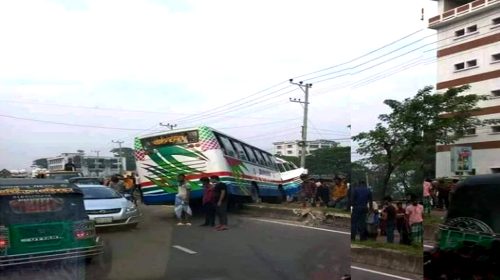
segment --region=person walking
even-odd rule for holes
[[[430,215],[431,211],[431,204],[432,198],[431,194],[432,190],[432,180],[428,178],[424,180],[423,187],[423,193],[424,205],[424,209],[426,214]]]
[[[178,192],[175,198],[175,212],[177,217],[179,221],[177,225],[179,226],[184,225],[191,226],[190,220],[190,216],[192,216],[192,212],[189,205],[191,188],[187,183],[184,174],[178,174]]]
[[[302,204],[303,208],[306,208],[308,203],[310,206],[314,206],[314,199],[316,195],[316,188],[315,183],[310,180],[306,174],[302,174],[300,177],[302,181],[301,186],[301,196]]]
[[[424,210],[422,205],[418,204],[416,196],[412,196],[411,201],[413,202],[406,209],[406,213],[411,231],[411,239],[414,244],[419,244],[423,243],[423,214]]]
[[[217,231],[222,231],[228,229],[227,209],[228,199],[227,186],[225,183],[221,182],[219,176],[210,176],[211,180],[213,184],[215,184],[214,190],[216,205],[216,213],[219,218],[219,225],[215,227]]]
[[[396,209],[392,203],[392,198],[388,195],[384,200],[385,207],[383,211],[384,211],[386,220],[386,232],[387,242],[390,243],[394,243],[394,234],[396,223]]]
[[[201,177],[200,180],[202,184],[203,188],[203,192],[202,205],[205,212],[205,222],[200,226],[215,226],[216,200],[215,202],[214,186],[210,183],[210,179],[207,177]]]
[[[111,178],[111,179],[108,186],[116,191],[121,194],[124,194],[125,192],[125,187],[123,182],[119,180],[118,176],[114,175]]]
[[[328,187],[321,179],[316,182],[316,201],[320,202],[320,206],[322,206],[327,207],[330,200],[330,191]]]
[[[367,232],[366,221],[368,210],[373,210],[373,203],[372,194],[364,181],[361,181],[359,185],[353,189],[351,193],[352,201],[349,205],[352,205],[351,226],[351,240],[355,241],[358,233],[359,233],[361,242],[367,240]]]

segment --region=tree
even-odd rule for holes
[[[346,176],[349,175],[351,166],[350,167],[351,159],[351,147],[336,146],[338,147],[322,148],[312,151],[310,155],[306,157],[306,167],[310,174],[342,174]]]
[[[135,171],[136,169],[136,164],[135,160],[134,151],[132,148],[126,147],[122,147],[121,149],[122,157],[124,157],[126,161],[125,165],[124,170],[131,171]],[[118,148],[113,148],[110,152],[115,154],[115,158],[120,156],[120,149]]]
[[[429,163],[429,150],[434,154],[435,144],[452,144],[465,135],[466,131],[471,128],[499,123],[499,120],[481,120],[473,116],[478,102],[488,97],[474,94],[462,94],[468,90],[470,86],[467,85],[455,88],[451,88],[441,94],[432,94],[433,88],[429,86],[422,88],[413,98],[407,98],[402,102],[394,100],[385,100],[384,103],[391,108],[392,113],[378,115],[381,122],[377,123],[375,128],[367,132],[362,132],[352,138],[359,143],[358,153],[366,155],[372,164],[381,165],[385,171],[382,182],[382,194],[386,194],[391,177],[396,170],[406,163],[414,161],[420,164],[419,168],[425,168]]]

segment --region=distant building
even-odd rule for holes
[[[116,157],[106,157],[88,156],[81,152],[77,153],[63,153],[58,156],[52,157],[47,158],[48,168],[49,172],[52,171],[60,171],[64,170],[64,166],[71,159],[77,170],[81,172],[86,176],[91,176],[108,177],[114,174],[120,173],[120,158]],[[126,163],[125,157],[122,158],[121,166],[125,169]]]
[[[500,118],[500,1],[492,0],[437,0],[439,15],[429,18],[429,28],[437,30],[437,83],[436,88],[440,93],[450,88],[468,84],[472,87],[469,92],[489,96],[488,100],[482,101],[477,105],[481,108],[472,114],[482,120]],[[452,145],[436,145],[436,177],[445,177],[462,175],[500,173],[500,125],[487,126],[472,128],[467,131],[467,135]]]
[[[44,168],[48,168],[48,163],[47,158],[39,158],[41,159],[37,159],[33,161],[33,165],[32,165],[33,167]]]
[[[2,169],[1,171],[0,169],[0,178],[9,178],[11,177],[11,173],[10,171],[6,169]]]
[[[292,156],[296,157],[301,156],[301,146],[299,145],[302,141],[296,140],[292,141],[282,141],[273,143],[273,153],[277,155],[288,156]],[[337,142],[331,140],[327,140],[319,139],[321,140],[306,141],[306,155],[309,155],[313,151],[322,148],[330,148],[338,146]]]
[[[9,171],[11,174],[10,178],[27,178],[31,175],[24,169],[19,169],[21,170],[9,170]]]

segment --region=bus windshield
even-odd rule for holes
[[[173,145],[186,144],[195,143],[199,141],[198,133],[197,129],[192,131],[189,131],[173,133],[160,135],[143,139],[142,140],[142,145],[145,150],[150,150],[161,147],[166,146]]]

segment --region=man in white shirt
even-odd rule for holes
[[[185,174],[178,174],[178,181],[179,183],[178,188],[178,192],[175,199],[175,212],[179,221],[177,225],[186,225],[190,226],[191,224],[189,221],[189,219],[192,214],[191,208],[189,206],[190,193],[191,189],[185,179]]]

